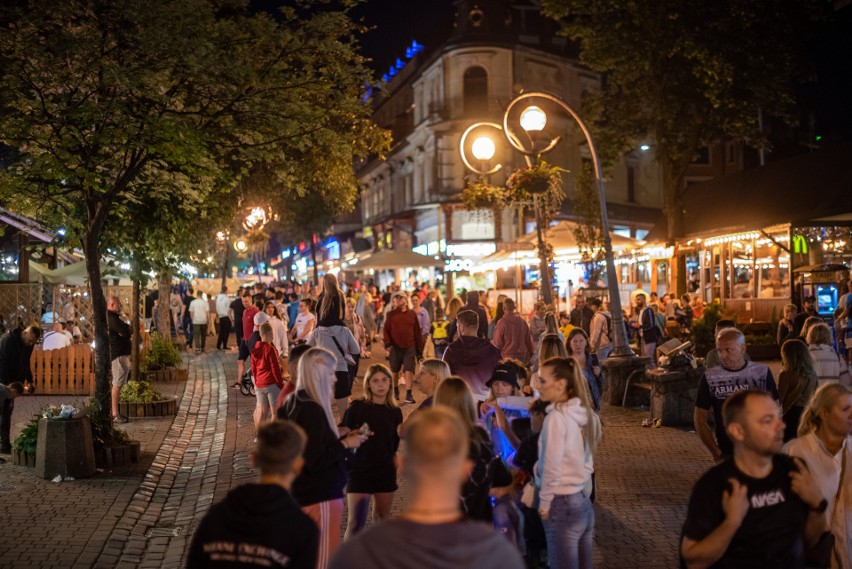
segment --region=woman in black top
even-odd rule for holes
[[[299,359],[296,389],[285,401],[278,411],[278,418],[293,421],[303,428],[309,437],[304,453],[305,464],[301,473],[292,485],[292,494],[307,515],[313,519],[320,531],[320,543],[317,560],[317,569],[325,569],[339,544],[343,510],[343,489],[346,483],[345,463],[349,449],[358,448],[371,434],[337,427],[331,411],[331,399],[335,378],[336,357],[323,348],[311,348]]]
[[[399,444],[398,428],[402,422],[402,412],[398,407],[393,395],[391,373],[385,365],[375,364],[367,369],[364,379],[364,398],[353,402],[342,418],[344,427],[356,431],[367,425],[373,436],[361,446],[348,463],[349,482],[347,490],[348,519],[345,540],[365,527],[371,497],[375,499],[374,506],[375,517],[386,520],[390,515],[394,493],[397,489],[396,465],[394,460]]]
[[[494,458],[491,439],[487,431],[476,423],[477,414],[472,392],[463,379],[457,376],[450,376],[438,385],[433,398],[433,407],[443,406],[451,408],[460,415],[468,429],[470,436],[470,459],[474,465],[469,478],[462,488],[462,497],[464,509],[468,518],[492,522],[492,506],[490,497],[491,483],[489,468]]]

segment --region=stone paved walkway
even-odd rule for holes
[[[208,350],[207,354],[187,356],[190,378],[186,384],[157,385],[163,392],[181,397],[175,418],[132,420],[126,428],[133,438],[143,442],[140,464],[96,475],[90,479],[58,484],[34,478],[33,470],[8,464],[0,466],[0,567],[31,568],[76,567],[182,567],[193,529],[211,504],[222,499],[229,490],[256,477],[250,463],[254,434],[251,416],[255,400],[227,387],[236,380],[236,354]],[[603,410],[604,438],[597,456],[598,485],[595,566],[606,568],[641,567],[655,568],[676,567],[679,534],[691,485],[712,462],[693,433],[686,430],[640,427],[648,411],[607,408]],[[32,413],[46,404],[73,400],[40,396],[18,399],[13,432],[19,431]],[[395,513],[403,508],[404,490],[402,486],[393,504]]]

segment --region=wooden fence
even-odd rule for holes
[[[94,393],[94,362],[93,351],[88,344],[76,344],[65,348],[53,350],[42,350],[40,346],[36,346],[31,356],[31,367],[37,394],[54,395],[90,395]]]
[[[94,361],[94,352],[89,344],[74,344],[66,348],[44,351],[40,344],[34,348],[30,363],[37,394],[54,395],[93,395],[95,388]],[[151,346],[150,336],[146,331],[141,334],[140,353],[140,361],[143,361]]]

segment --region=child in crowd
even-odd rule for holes
[[[389,518],[394,493],[397,489],[395,457],[400,441],[398,429],[402,422],[402,412],[393,396],[391,371],[383,364],[374,364],[369,367],[364,376],[364,398],[353,402],[344,414],[342,422],[343,426],[353,431],[361,429],[365,424],[373,436],[361,446],[358,451],[348,462],[349,479],[347,491],[348,517],[345,540],[365,527],[371,498],[373,498],[375,516],[380,519]]]
[[[450,343],[450,339],[448,336],[449,321],[442,317],[442,318],[431,323],[431,337],[434,347],[436,359],[442,359],[447,347]]]
[[[514,454],[515,448],[511,443],[506,433],[511,432],[509,425],[512,419],[528,416],[529,399],[520,395],[517,370],[514,365],[504,360],[495,369],[490,380],[486,384],[490,390],[487,400],[481,406],[481,410],[484,417],[486,427],[492,440],[495,453],[508,461]]]
[[[559,332],[563,338],[567,338],[570,333],[575,327],[570,322],[570,317],[568,313],[564,311],[559,313]]]
[[[268,321],[259,326],[260,340],[255,344],[251,354],[251,367],[256,389],[257,404],[253,416],[255,428],[258,431],[261,425],[272,420],[276,403],[284,385],[284,381],[277,349],[273,346],[274,334],[273,328]]]

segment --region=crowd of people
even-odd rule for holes
[[[492,307],[485,292],[466,291],[447,300],[426,284],[404,292],[394,284],[381,293],[374,284],[342,284],[328,273],[317,287],[259,284],[209,298],[176,288],[168,304],[175,330],[184,332],[189,350],[204,351],[206,335],[217,335],[217,350],[228,350],[230,333],[236,333],[237,382],[248,376],[256,388],[254,461],[260,472],[259,483],[238,488],[209,512],[194,536],[189,566],[375,567],[591,567],[595,517],[595,453],[604,431],[599,415],[607,387],[606,362],[616,341],[607,301],[577,292],[564,312],[539,301],[523,315],[513,298],[500,295]],[[720,320],[698,384],[694,415],[695,432],[717,464],[696,483],[683,531],[681,556],[687,567],[802,567],[821,551],[826,567],[852,568],[852,478],[846,475],[852,422],[852,393],[846,345],[849,297],[845,295],[839,325],[829,326],[806,300],[804,313],[788,309],[780,326],[782,368],[777,383],[768,365],[748,359],[744,335],[731,320]],[[670,334],[688,330],[704,310],[700,299],[661,297],[637,287],[625,312],[625,333],[637,341],[636,351],[654,361],[657,346]],[[130,326],[121,316],[121,302],[113,296],[108,305],[114,392],[127,378]],[[3,368],[39,341],[40,327],[8,333],[0,342],[0,376],[12,378]],[[16,377],[0,389],[3,413],[26,388],[26,377]],[[391,519],[391,507],[401,476],[409,490],[403,515]],[[0,443],[8,445],[8,417],[0,422]],[[369,509],[380,524],[366,530]],[[268,528],[283,516],[288,521],[275,532]],[[353,397],[354,382],[362,382],[361,397]],[[360,358],[372,358],[373,363],[359,371]],[[412,405],[407,421],[401,410]]]

